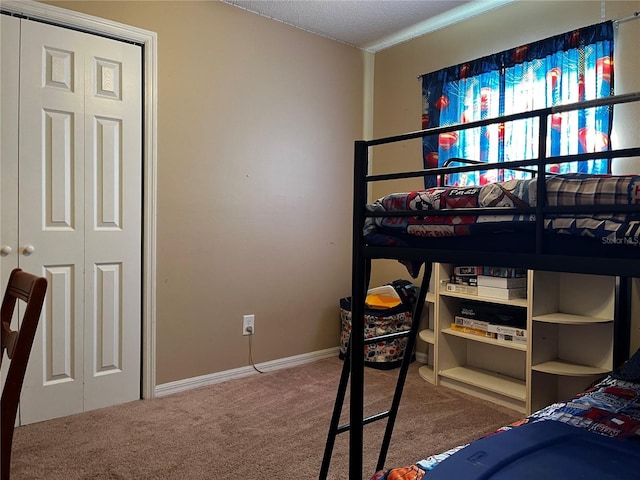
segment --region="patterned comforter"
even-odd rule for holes
[[[566,423],[599,434],[635,442],[640,449],[640,349],[622,369],[608,376],[591,388],[566,402],[555,403],[532,414],[522,420],[501,428],[489,435],[498,434],[525,424],[542,421],[556,421]],[[436,468],[439,463],[467,446],[469,444],[459,446],[442,453],[430,456],[410,466],[385,470],[376,473],[371,480],[396,480],[408,478],[414,480],[429,479],[428,472]]]
[[[438,211],[465,208],[504,207],[518,208],[535,207],[537,203],[536,192],[536,179],[523,180],[513,180],[476,187],[437,187],[419,191],[392,194],[384,197],[367,206],[368,211],[389,213],[400,210],[416,211],[416,216],[401,217],[387,216],[366,218],[364,233],[367,244],[387,246],[413,246],[412,238],[466,236],[489,233],[514,232],[531,230],[535,223],[535,214],[509,215],[504,214],[458,215],[437,215]],[[593,176],[581,174],[567,174],[547,177],[547,206],[640,205],[640,176]],[[556,214],[544,219],[545,229],[550,232],[591,237],[599,240],[604,244],[623,244],[640,246],[640,210],[629,214]]]

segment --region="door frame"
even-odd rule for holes
[[[142,234],[143,238],[142,267],[142,299],[141,392],[142,398],[151,398],[155,397],[156,377],[156,244],[157,188],[157,33],[85,14],[33,1],[25,1],[3,0],[0,6],[1,11],[35,20],[39,20],[59,26],[76,29],[138,44],[143,48],[143,159],[143,186],[143,214]]]

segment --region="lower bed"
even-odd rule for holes
[[[560,480],[569,478],[622,480],[640,478],[640,349],[623,366],[584,392],[567,401],[550,405],[513,424],[503,427],[472,443],[459,446],[439,454],[429,456],[410,466],[381,470],[371,480],[427,479],[431,480],[530,479]]]

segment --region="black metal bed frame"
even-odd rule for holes
[[[640,146],[604,152],[548,157],[546,153],[548,122],[550,115],[570,111],[640,101],[640,92],[566,105],[547,108],[459,125],[428,129],[391,137],[355,142],[352,259],[352,331],[339,384],[319,478],[323,480],[327,477],[336,435],[349,431],[349,480],[362,480],[363,464],[364,425],[379,420],[388,419],[376,470],[383,469],[406,377],[429,284],[433,262],[467,264],[485,264],[551,271],[608,275],[616,277],[613,363],[618,365],[628,358],[631,321],[631,299],[632,277],[640,277],[640,248],[629,249],[630,256],[626,258],[562,255],[546,254],[543,235],[545,215],[563,213],[640,212],[640,206],[554,207],[546,206],[540,199],[546,198],[546,182],[538,181],[536,185],[538,202],[535,208],[502,208],[500,212],[506,214],[534,213],[536,218],[535,237],[535,252],[510,253],[448,249],[380,247],[367,245],[362,234],[366,217],[383,216],[415,216],[415,212],[374,213],[366,210],[369,183],[388,180],[436,175],[482,170],[493,168],[513,169],[533,168],[541,179],[546,178],[546,168],[548,164],[604,158],[640,157]],[[533,117],[537,117],[539,122],[538,159],[497,164],[469,165],[376,175],[369,175],[369,148],[380,145]],[[373,259],[413,260],[424,264],[422,282],[414,310],[411,328],[407,332],[368,339],[364,338],[365,301]],[[364,348],[366,344],[401,336],[407,336],[407,344],[390,410],[364,418]],[[455,213],[438,210],[437,215],[477,215],[496,212],[496,209],[455,209]],[[350,378],[349,425],[338,426]]]

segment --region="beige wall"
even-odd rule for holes
[[[418,75],[481,57],[520,45],[602,21],[601,1],[530,1],[520,0],[471,19],[377,53],[375,59],[374,136],[378,137],[419,130],[421,126],[421,82],[416,79]],[[640,56],[637,49],[640,44],[640,20],[621,24],[618,34],[615,77],[617,93],[640,91]],[[398,164],[407,169],[421,169],[421,142],[417,140],[384,147],[373,152],[373,164],[375,173],[390,171]],[[624,120],[617,122],[619,126],[617,145],[622,146],[635,136],[637,142],[640,120],[640,109],[637,104],[633,110],[624,111]],[[375,262],[371,284],[381,284],[392,279],[406,276],[406,271],[393,261]],[[606,19],[624,18],[640,10],[640,1],[606,1],[605,6]],[[421,187],[421,182],[415,180],[407,182],[386,182],[374,188],[372,196],[376,198],[393,190],[404,190]]]
[[[158,32],[158,168],[157,307],[157,384],[248,366],[248,337],[242,337],[242,314],[256,314],[256,333],[253,339],[253,360],[258,363],[338,346],[339,338],[338,299],[350,292],[351,183],[353,140],[362,137],[364,52],[216,1],[108,2],[58,2],[54,5]]]
[[[49,3],[157,32],[159,63],[157,384],[247,366],[248,340],[240,335],[242,314],[256,313],[253,358],[261,362],[336,346],[338,342],[337,299],[350,291],[351,184],[353,139],[384,136],[419,129],[421,113],[420,86],[417,75],[601,21],[601,1],[521,1],[372,55],[218,2],[95,2],[57,1]],[[640,90],[639,21],[621,25],[616,72],[618,92]],[[421,143],[409,142],[376,150],[373,161],[376,173],[389,169],[391,160],[402,159],[407,168],[421,167]],[[377,261],[374,267],[372,286],[408,275],[395,261]],[[640,0],[605,3],[606,18],[622,18],[640,9]],[[416,183],[388,182],[384,189],[420,188]],[[640,122],[624,122],[630,130]]]

